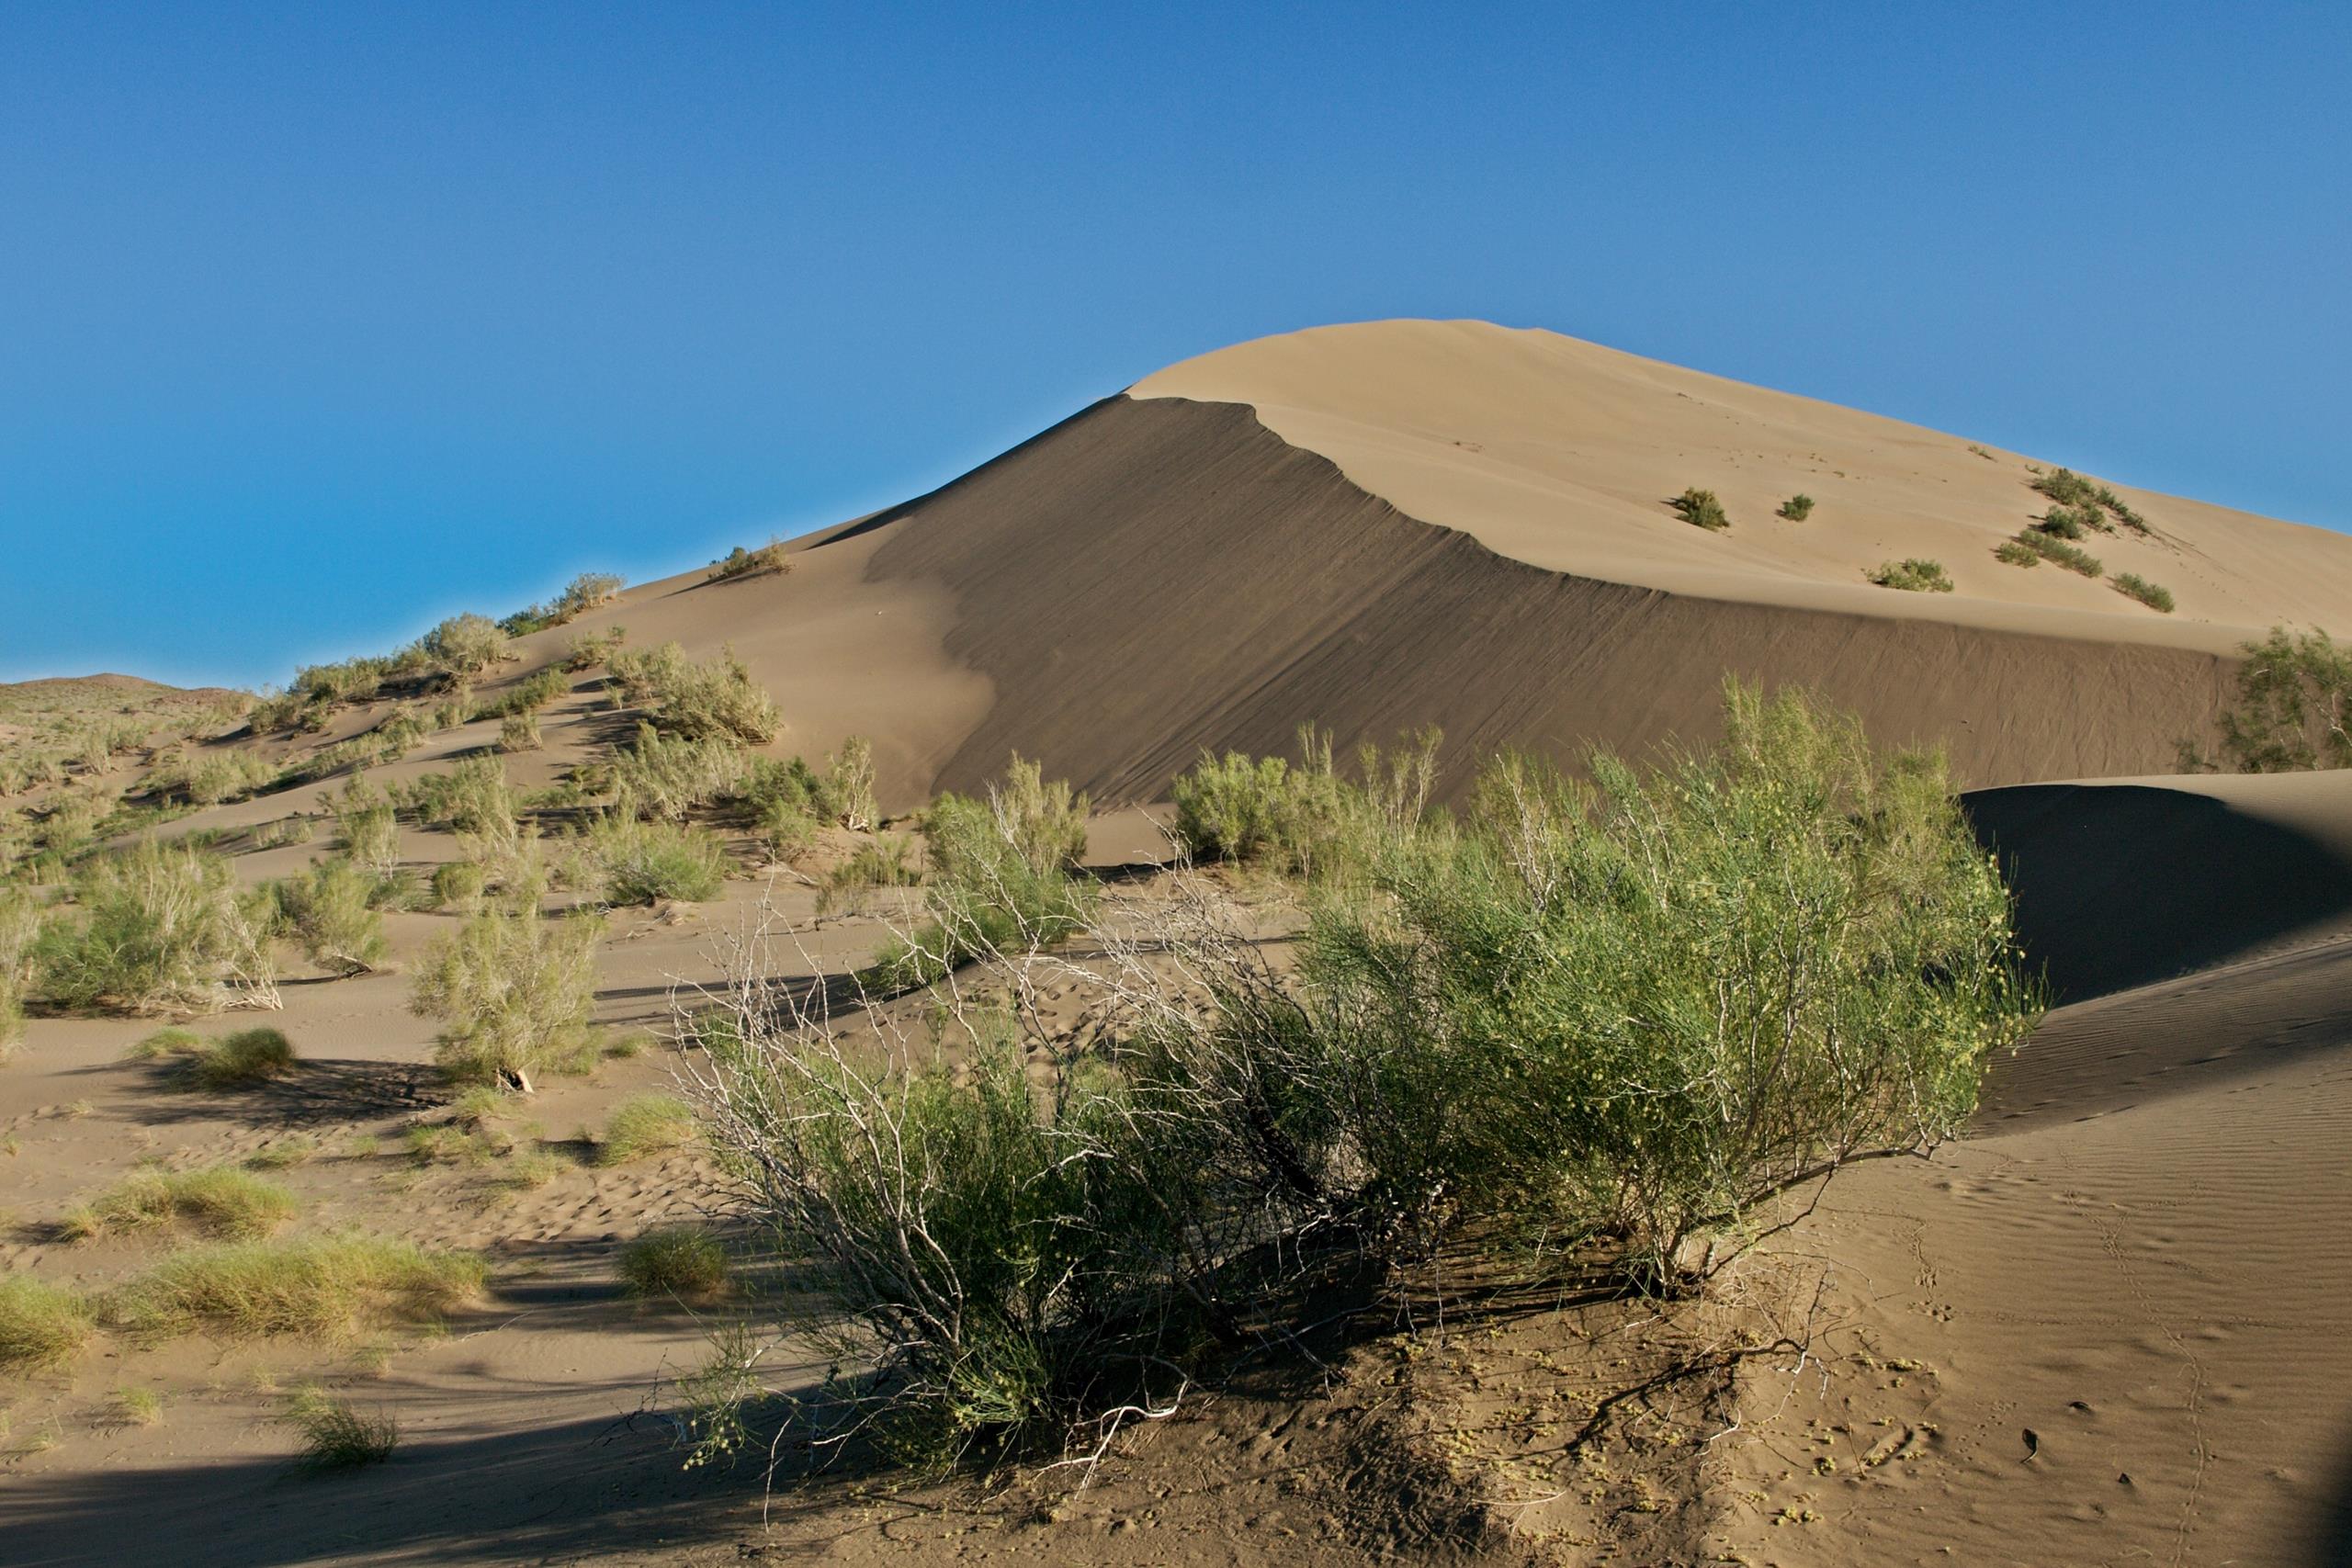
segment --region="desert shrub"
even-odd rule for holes
[[[571,674],[583,672],[605,663],[623,646],[626,637],[625,628],[611,626],[601,633],[575,639],[559,658],[559,667]]]
[[[851,735],[844,739],[839,750],[829,755],[815,803],[820,816],[853,831],[867,831],[876,826],[880,819],[875,784],[876,777],[871,742],[864,736]]]
[[[1996,550],[1996,558],[2003,563],[2024,568],[2039,567],[2043,558],[2040,553],[2017,540],[2011,539],[2003,542]]]
[[[316,824],[311,817],[295,815],[280,818],[255,828],[251,833],[251,843],[256,852],[309,843],[316,836]]]
[[[445,863],[435,869],[431,883],[432,897],[437,908],[458,909],[469,909],[479,905],[487,888],[488,877],[485,869],[479,863],[468,860]]]
[[[2243,644],[2233,704],[2220,717],[2222,754],[2230,767],[2236,772],[2267,773],[2352,767],[2352,649],[2335,643],[2324,629],[2297,633],[2275,626],[2262,642]]]
[[[1781,503],[1777,514],[1787,520],[1802,522],[1809,516],[1815,505],[1814,498],[1799,492]]]
[[[502,722],[497,747],[501,752],[509,754],[539,750],[543,742],[537,714],[525,711],[508,715]]]
[[[517,682],[496,697],[479,704],[473,711],[471,719],[503,718],[535,713],[566,694],[570,688],[560,670],[549,665]]]
[[[182,1087],[218,1090],[252,1087],[279,1077],[293,1067],[297,1055],[283,1032],[266,1026],[240,1032],[218,1040],[208,1040],[185,1028],[172,1027],[155,1032],[137,1043],[129,1053],[132,1060],[160,1063]]]
[[[500,628],[513,637],[566,624],[587,611],[613,601],[624,585],[624,580],[615,574],[583,573],[574,578],[556,599],[544,604],[535,604],[501,619]]]
[[[33,976],[37,958],[36,949],[43,917],[43,905],[31,889],[13,883],[0,882],[0,1053],[14,1045],[22,1032],[23,1004]]]
[[[1941,563],[1928,559],[1912,558],[1897,562],[1885,563],[1867,574],[1871,582],[1883,587],[1912,592],[1951,592],[1954,586]]]
[[[667,1226],[651,1231],[624,1247],[620,1260],[621,1277],[633,1294],[649,1297],[669,1297],[696,1303],[716,1296],[726,1285],[729,1266],[725,1248],[707,1230],[693,1226]]]
[[[632,745],[616,755],[613,764],[614,794],[620,809],[639,817],[681,821],[692,811],[735,794],[750,761],[740,739],[725,735],[697,738],[668,734],[641,720]]]
[[[470,613],[453,616],[439,623],[421,639],[420,646],[428,659],[455,675],[473,675],[507,658],[508,636],[496,623],[484,616]]]
[[[1464,818],[1405,819],[1378,830],[1365,884],[1317,902],[1297,967],[1278,969],[1193,881],[1126,936],[1096,928],[1118,1021],[1083,1051],[1027,1049],[1013,1021],[947,1008],[961,1045],[840,1033],[819,1013],[800,1011],[756,945],[729,961],[727,1017],[685,1060],[721,1169],[789,1257],[810,1259],[835,1314],[828,1332],[877,1371],[864,1393],[901,1450],[937,1461],[1028,1434],[1099,1437],[1120,1409],[1161,1408],[1207,1347],[1305,1320],[1317,1268],[1421,1267],[1435,1256],[1529,1266],[1566,1251],[1648,1288],[1690,1289],[1770,1226],[1778,1198],[1868,1154],[1916,1149],[1957,1132],[1971,1112],[1986,1056],[2024,1038],[2037,1002],[2017,972],[2007,889],[1965,824],[1938,759],[1873,754],[1857,725],[1802,699],[1733,688],[1723,746],[1643,772],[1596,755],[1589,786],[1522,760],[1490,766]]]
[[[1710,490],[1689,488],[1671,503],[1674,509],[1686,522],[1711,531],[1718,531],[1728,527],[1729,520],[1716,495]]]
[[[372,971],[383,959],[387,947],[382,918],[375,907],[382,879],[341,855],[315,863],[307,874],[281,881],[275,886],[286,932],[315,964],[345,977]]]
[[[577,845],[582,884],[594,887],[604,902],[613,905],[651,904],[667,898],[698,903],[718,896],[729,867],[724,847],[714,834],[700,828],[639,820],[625,813],[612,813],[595,818]]]
[[[1044,784],[1036,765],[1014,757],[1006,783],[992,786],[986,802],[948,794],[925,813],[922,827],[930,874],[925,897],[926,923],[887,945],[870,972],[872,985],[888,991],[930,983],[975,957],[1035,951],[1060,942],[1086,923],[1094,907],[1094,886],[1069,874],[1084,843],[1084,797],[1073,798],[1067,784]]]
[[[585,1044],[595,997],[594,944],[602,922],[590,917],[548,919],[533,908],[510,912],[483,910],[431,944],[419,965],[412,1002],[413,1010],[442,1021],[437,1060],[457,1082],[501,1084],[528,1091],[533,1076]]]
[[[87,1340],[95,1323],[89,1304],[74,1292],[20,1273],[0,1278],[0,1371],[23,1372],[56,1367],[71,1359]]]
[[[2095,505],[2097,499],[2096,488],[2091,481],[2067,468],[2061,468],[2040,475],[2030,482],[2030,488],[2055,502],[2064,505]]]
[[[824,915],[857,901],[859,895],[870,890],[917,886],[922,881],[922,868],[914,862],[911,840],[899,836],[883,836],[859,845],[852,855],[829,871],[820,890],[818,911]]]
[[[400,1438],[397,1422],[389,1413],[363,1414],[347,1401],[336,1398],[315,1387],[304,1387],[289,1396],[282,1420],[296,1429],[301,1444],[303,1467],[317,1472],[349,1470],[384,1461],[396,1450]]]
[[[626,1164],[650,1155],[668,1153],[692,1143],[696,1133],[693,1109],[674,1096],[656,1093],[637,1096],[622,1102],[612,1111],[598,1146],[599,1162],[607,1166]]]
[[[2053,502],[2052,515],[2064,512],[2069,525],[2111,533],[2110,517],[2143,534],[2150,531],[2146,520],[2120,499],[2111,488],[2063,468],[2037,476],[2030,483],[2032,489]],[[2066,537],[2080,537],[2078,532],[2066,534]]]
[[[2095,506],[2071,507],[2052,505],[2036,525],[2040,531],[2056,537],[2072,541],[2083,538],[2086,531],[2111,531],[2103,513]]]
[[[2111,581],[2112,586],[2120,592],[2162,613],[2170,614],[2176,607],[2174,597],[2169,591],[2133,573],[2124,572],[2116,575]]]
[[[241,798],[276,782],[279,771],[251,750],[225,749],[181,762],[178,766],[160,770],[149,779],[150,791],[177,793],[191,803],[203,806]]]
[[[75,1240],[181,1224],[219,1239],[249,1240],[267,1235],[293,1215],[294,1199],[284,1188],[232,1167],[210,1167],[175,1172],[149,1169],[135,1172],[66,1216],[65,1229]]]
[[[422,822],[431,826],[443,826],[459,833],[511,833],[514,825],[514,806],[503,762],[494,757],[478,756],[461,759],[451,773],[422,774],[409,784],[406,795]]]
[[[378,1323],[434,1323],[480,1292],[488,1270],[471,1255],[421,1248],[405,1242],[359,1236],[213,1244],[175,1254],[125,1286],[107,1302],[108,1319],[136,1339],[151,1343],[198,1332],[232,1338],[281,1336],[334,1339]]]
[[[606,656],[607,687],[618,707],[647,706],[665,685],[677,680],[685,663],[683,649],[674,641],[642,649],[616,649]]]
[[[190,845],[164,845],[151,840],[88,863],[75,877],[73,907],[49,920],[35,946],[36,992],[62,1008],[142,1012],[170,1008],[209,1010],[232,1003],[277,1006],[275,966],[269,952],[276,906],[266,890],[241,894],[224,858]]]
[[[1229,752],[1222,760],[1208,755],[1173,784],[1176,839],[1188,855],[1255,864],[1282,873],[1326,881],[1344,877],[1362,862],[1371,834],[1400,829],[1419,821],[1434,784],[1441,733],[1433,728],[1406,738],[1386,752],[1368,743],[1359,748],[1352,779],[1334,765],[1330,738],[1309,726],[1299,730],[1300,763]]]
[[[2030,552],[2038,558],[2049,560],[2078,574],[2096,579],[2103,575],[2104,566],[2098,558],[2042,530],[2030,528],[2022,530],[2002,547],[2001,558],[2014,561],[2013,548]]]
[[[727,556],[713,563],[709,577],[709,581],[729,581],[773,572],[777,573],[788,572],[792,568],[785,542],[772,539],[767,545],[751,549],[739,546],[733,547]]]
[[[354,863],[379,877],[393,872],[401,863],[396,807],[384,795],[356,779],[346,785],[334,805],[339,850]]]
[[[771,697],[751,679],[748,670],[729,649],[714,660],[684,663],[675,678],[655,693],[654,722],[659,728],[691,739],[732,739],[751,745],[763,744],[775,739],[782,724]]]

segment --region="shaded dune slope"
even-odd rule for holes
[[[1595,742],[1639,753],[1672,737],[1702,741],[1715,730],[1724,673],[1805,683],[1860,713],[1883,739],[1944,742],[1967,784],[2150,772],[2170,764],[2178,737],[2207,720],[2223,696],[2230,661],[2202,649],[2033,635],[1928,620],[1706,599],[1576,577],[1499,556],[1466,534],[1419,522],[1351,483],[1326,458],[1285,444],[1238,405],[1110,398],[930,496],[812,542],[807,555],[870,546],[865,585],[935,584],[954,604],[943,651],[991,683],[994,701],[961,740],[904,748],[944,757],[933,788],[975,788],[1016,749],[1108,801],[1151,799],[1204,748],[1284,751],[1302,720],[1329,726],[1343,746],[1432,722],[1445,728],[1449,762],[1514,744],[1570,757]],[[878,731],[892,724],[887,703],[871,716]]]

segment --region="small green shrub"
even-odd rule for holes
[[[2058,538],[2073,541],[2083,538],[2086,531],[2111,531],[2103,513],[2098,508],[2089,506],[2075,508],[2052,505],[2036,525],[2040,531]]]
[[[250,1240],[268,1235],[294,1214],[295,1200],[284,1188],[235,1168],[216,1166],[175,1172],[138,1170],[66,1216],[66,1234],[78,1240],[153,1227],[185,1224],[216,1239]]]
[[[686,1302],[703,1302],[718,1295],[728,1282],[729,1261],[725,1249],[715,1236],[698,1226],[673,1226],[653,1230],[624,1247],[620,1261],[621,1276],[632,1293],[646,1297],[669,1297]]]
[[[23,1372],[55,1368],[73,1359],[88,1338],[95,1323],[88,1303],[73,1292],[20,1273],[0,1278],[0,1371]]]
[[[242,1031],[213,1042],[183,1028],[171,1027],[149,1034],[130,1050],[131,1060],[164,1063],[181,1084],[191,1089],[223,1090],[253,1087],[283,1076],[295,1066],[296,1055],[283,1032],[266,1026]]]
[[[854,900],[857,895],[867,890],[915,886],[922,881],[922,871],[913,862],[911,841],[900,837],[886,836],[859,845],[854,853],[829,873],[820,891],[819,912],[826,915]]]
[[[754,746],[774,740],[782,722],[771,697],[752,680],[748,670],[729,649],[712,660],[682,661],[670,671],[651,694],[649,704],[656,728],[691,739],[729,739]]]
[[[728,735],[695,739],[662,733],[651,724],[640,721],[633,745],[616,755],[613,765],[614,795],[620,808],[641,818],[683,821],[689,812],[735,794],[744,777],[749,760],[741,741]]]
[[[1720,531],[1729,526],[1729,519],[1714,492],[1710,490],[1689,488],[1672,502],[1673,509],[1689,524],[1712,531]]]
[[[2029,528],[2021,531],[2008,543],[2086,577],[2096,579],[2103,575],[2104,566],[2098,558],[2042,530]]]
[[[303,1467],[315,1472],[332,1472],[363,1467],[387,1461],[396,1450],[401,1437],[396,1420],[387,1412],[367,1416],[345,1400],[335,1398],[314,1387],[304,1387],[289,1397],[283,1420],[297,1430],[301,1443]]]
[[[2119,592],[2161,613],[2170,614],[2176,607],[2174,597],[2169,591],[2133,573],[2118,573],[2111,581],[2113,587]]]
[[[578,843],[582,882],[596,888],[604,902],[613,905],[651,904],[666,899],[701,902],[718,896],[730,865],[723,846],[716,836],[702,828],[643,821],[617,812],[597,818]]]
[[[2352,767],[2352,649],[2335,643],[2324,629],[2297,633],[2275,626],[2262,642],[2242,644],[2244,660],[2237,673],[2234,705],[2220,717],[2222,750],[2230,766],[2237,772],[2267,773]]]
[[[617,626],[608,627],[603,632],[573,641],[560,658],[559,667],[568,673],[581,673],[605,663],[608,659],[621,649],[626,639],[626,629]]]
[[[589,1043],[588,1025],[595,999],[594,944],[602,921],[583,915],[553,920],[529,907],[511,913],[485,910],[469,917],[457,931],[435,940],[418,966],[412,1010],[442,1021],[437,1059],[455,1081],[530,1089],[532,1073],[545,1069]]]
[[[692,1143],[697,1131],[693,1110],[673,1095],[645,1094],[625,1100],[611,1111],[598,1148],[599,1162],[608,1166],[624,1164],[656,1154],[667,1153]]]
[[[2041,563],[2043,557],[2034,549],[2015,539],[2002,542],[1996,551],[1996,558],[2003,563],[2024,568],[2035,568]]]
[[[435,1323],[478,1294],[488,1274],[484,1264],[472,1255],[421,1248],[405,1242],[358,1236],[214,1244],[175,1254],[125,1286],[107,1302],[109,1320],[139,1340],[152,1343],[200,1331],[232,1338],[279,1336],[338,1339],[376,1323]]]
[[[484,867],[475,862],[461,861],[443,863],[434,873],[431,885],[432,896],[436,906],[445,909],[471,910],[480,905],[486,892],[488,877]]]
[[[408,786],[407,796],[423,822],[460,832],[502,834],[512,831],[514,824],[514,800],[503,762],[494,757],[478,756],[461,759],[451,773],[422,774]]]
[[[713,581],[736,580],[768,573],[785,573],[792,569],[785,542],[772,539],[768,544],[752,550],[737,545],[727,556],[713,563],[709,578]]]
[[[537,715],[530,712],[510,714],[502,722],[497,747],[501,752],[509,754],[537,750],[543,743]]]
[[[0,881],[0,1052],[11,1047],[22,1032],[24,1000],[34,973],[37,944],[43,919],[43,905],[29,888],[12,883]]]
[[[1954,586],[1941,563],[1929,559],[1912,558],[1897,562],[1887,562],[1867,574],[1871,581],[1880,586],[1909,592],[1951,592]]]
[[[365,870],[379,877],[393,872],[401,863],[396,807],[382,794],[356,779],[345,786],[334,804],[338,844],[343,853]]]
[[[286,931],[313,963],[345,978],[372,971],[382,963],[387,948],[382,917],[374,906],[383,881],[343,856],[315,863],[306,874],[283,880],[275,886]]]
[[[1778,510],[1778,515],[1787,520],[1801,522],[1808,518],[1815,503],[1812,497],[1799,492],[1786,500]]]

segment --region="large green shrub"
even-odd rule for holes
[[[1955,587],[1941,563],[1931,559],[1911,558],[1897,562],[1885,563],[1867,574],[1869,581],[1882,587],[1911,592],[1951,592]]]
[[[2224,760],[2236,772],[2267,773],[2352,767],[2352,649],[2335,644],[2323,629],[2296,633],[2275,626],[2262,642],[2243,645],[2244,662],[2237,673],[2235,705],[2220,716],[2221,743]]]
[[[655,727],[666,734],[695,740],[726,739],[757,746],[774,739],[782,724],[772,699],[752,678],[747,668],[729,649],[710,660],[687,660],[674,642],[645,651],[615,653],[606,664],[616,694],[625,705],[645,709]]]
[[[639,820],[623,812],[598,817],[577,845],[582,882],[595,890],[605,903],[615,905],[649,904],[666,899],[699,902],[718,897],[730,865],[723,846],[715,835],[700,828]]]
[[[1729,526],[1729,519],[1715,493],[1710,490],[1690,487],[1670,503],[1684,521],[1710,531],[1720,531]]]
[[[510,912],[484,909],[431,944],[418,967],[412,1010],[442,1021],[436,1059],[454,1080],[530,1089],[534,1074],[577,1052],[589,1043],[588,1027],[595,998],[594,945],[602,922],[588,915],[552,919],[528,908]]]
[[[508,635],[494,622],[482,615],[469,613],[445,619],[425,635],[419,646],[429,659],[456,675],[476,674],[507,657]]]
[[[314,863],[308,873],[278,882],[276,888],[286,932],[312,962],[338,976],[350,976],[372,971],[382,962],[387,949],[382,917],[374,905],[383,885],[381,877],[364,870],[348,858],[337,856]]]
[[[189,844],[162,844],[150,839],[118,854],[93,858],[75,876],[72,904],[51,918],[34,949],[35,992],[61,1008],[141,1012],[173,1009],[207,1010],[240,1001],[276,1005],[276,971],[270,950],[276,918],[275,903],[266,889],[241,893],[226,859]]]

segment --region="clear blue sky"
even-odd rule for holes
[[[647,578],[917,493],[1166,362],[1271,331],[1369,316],[1475,316],[1535,326],[2032,450],[2118,479],[2336,527],[2351,526],[2352,14],[2339,5],[1188,6],[37,4],[0,6],[0,679],[115,669],[185,682],[282,682],[298,661],[390,648],[448,611],[513,609],[586,569]]]

